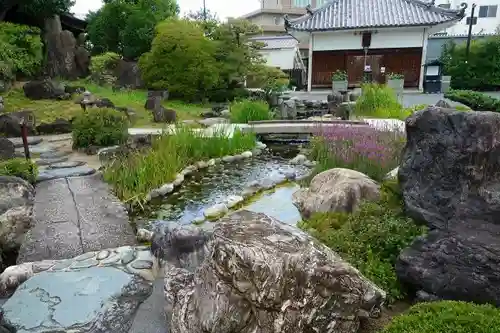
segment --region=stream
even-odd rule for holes
[[[203,216],[203,211],[207,208],[224,201],[228,196],[240,194],[251,182],[267,180],[282,179],[284,174],[294,173],[298,177],[306,175],[310,172],[310,168],[302,165],[293,165],[288,162],[299,153],[299,146],[291,144],[285,145],[271,145],[259,155],[232,163],[221,163],[195,173],[185,180],[182,186],[159,203],[149,208],[149,213],[142,216],[138,216],[135,220],[137,228],[153,229],[157,223],[174,222],[182,224],[188,224]],[[292,202],[292,194],[300,187],[296,182],[278,186],[273,190],[265,192],[251,199],[243,208],[257,212],[264,213],[286,223],[295,224],[301,219],[299,212]]]

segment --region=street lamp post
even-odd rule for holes
[[[470,46],[472,34],[472,27],[474,22],[474,15],[476,6],[475,2],[472,6],[471,10],[471,14],[470,18],[468,34],[467,38],[466,51],[466,64],[468,61],[470,49]]]

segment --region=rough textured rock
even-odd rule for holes
[[[439,100],[435,105],[437,107],[445,108],[447,109],[451,109],[452,107],[447,101],[443,100]]]
[[[500,240],[498,236],[500,232],[500,173],[500,146],[499,141],[500,115],[492,112],[462,112],[434,107],[430,107],[414,114],[406,120],[407,141],[398,175],[407,213],[416,220],[429,226],[433,231],[402,252],[395,268],[401,280],[416,291],[420,290],[441,298],[472,301],[480,303],[489,302],[500,306]]]
[[[1,114],[4,110],[5,109],[4,100],[2,96],[0,96],[0,112]],[[0,92],[2,92],[1,89]]]
[[[8,251],[17,250],[21,245],[23,241],[25,233],[30,229],[33,224],[33,208],[35,192],[33,186],[24,180],[18,177],[0,176],[0,245],[2,249]]]
[[[142,80],[140,70],[137,62],[131,62],[120,59],[114,71],[117,78],[117,82],[118,86],[123,87],[130,89],[139,89],[144,88],[144,83]]]
[[[275,332],[319,332],[346,333],[357,332],[359,325],[359,316],[378,312],[386,294],[369,281],[332,251],[303,232],[264,215],[243,210],[232,214],[217,223],[213,232],[205,232],[209,236],[205,245],[209,253],[195,272],[169,265],[165,269],[165,296],[172,305],[170,333],[235,332],[247,333],[254,332],[268,333]],[[183,249],[201,247],[199,238],[189,236],[175,240],[179,244],[190,244]]]
[[[21,128],[20,124],[22,120],[24,120],[28,131],[28,135],[34,135],[34,129],[36,124],[36,120],[35,116],[33,112],[28,110],[23,111],[13,112],[2,114],[0,116],[0,133],[6,136],[11,137],[17,137],[21,136]]]
[[[159,123],[175,123],[176,119],[176,111],[172,109],[167,109],[160,105],[159,107],[154,107],[156,108],[152,111],[153,115],[153,118],[154,122]]]
[[[5,296],[15,292],[3,306],[2,327],[10,327],[9,332],[33,332],[116,333],[128,332],[139,304],[148,298],[152,291],[152,282],[154,278],[155,261],[147,247],[131,247],[127,246],[86,253],[75,258],[64,260],[50,260],[28,263],[9,267],[0,276],[0,293]]]
[[[72,124],[69,120],[59,118],[50,123],[41,123],[40,125],[36,126],[36,129],[39,134],[60,134],[71,133],[72,131]]]
[[[52,81],[47,79],[42,80],[34,80],[27,83],[23,85],[23,90],[26,97],[33,100],[52,99],[67,99],[69,95],[65,92],[63,87],[60,87]]]
[[[364,174],[354,170],[339,168],[335,168],[323,172],[315,176],[312,180],[309,188],[300,189],[293,196],[293,201],[303,217],[310,217],[312,213],[323,212],[350,212],[354,211],[362,200],[375,200],[379,198],[380,194],[380,187],[376,182]]]
[[[0,138],[0,160],[3,160],[13,158],[15,155],[15,147],[13,143],[9,140],[5,138]]]

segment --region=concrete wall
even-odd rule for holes
[[[372,49],[393,48],[422,47],[424,39],[424,31],[423,27],[418,29],[381,29],[372,34],[372,38],[370,48]],[[316,51],[339,50],[362,50],[362,38],[361,33],[349,31],[350,32],[316,33],[313,34],[313,50]]]
[[[294,69],[294,58],[296,50],[294,49],[276,49],[274,50],[261,50],[260,52],[263,56],[266,61],[266,64],[270,66],[277,67],[284,69]]]
[[[500,0],[437,0],[435,5],[445,4],[449,4],[451,9],[455,9],[459,7],[462,2],[466,2],[469,6],[466,10],[466,17],[451,27],[445,30],[449,35],[468,34],[468,26],[465,19],[471,15],[472,4],[476,3],[475,15],[473,16],[477,17],[477,24],[473,26],[472,34],[478,34],[482,33],[487,34],[494,33],[496,28],[500,23]],[[479,15],[480,6],[492,6],[497,5],[497,12],[495,17],[478,17]]]

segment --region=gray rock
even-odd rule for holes
[[[401,281],[413,290],[420,290],[441,298],[494,304],[500,307],[500,241],[498,237],[500,233],[500,198],[499,194],[500,182],[500,147],[496,142],[500,129],[500,114],[492,112],[463,112],[433,107],[415,113],[406,120],[407,143],[403,153],[398,177],[404,201],[406,213],[420,223],[427,225],[432,231],[402,252],[396,264],[396,272]]]
[[[19,332],[23,331],[37,333],[50,331],[82,333],[86,332],[105,333],[119,333],[128,332],[132,324],[133,316],[140,303],[147,299],[152,291],[152,284],[137,276],[128,274],[118,269],[109,267],[93,267],[78,271],[62,272],[42,272],[31,278],[19,287],[14,294],[3,306],[3,321]],[[75,306],[78,304],[86,306]]]
[[[62,162],[52,163],[48,166],[48,169],[59,169],[72,168],[81,166],[85,164],[85,162],[79,161],[60,161]]]
[[[68,157],[66,156],[62,157],[46,159],[41,159],[36,161],[35,163],[39,166],[48,166],[57,164],[62,163],[66,163],[64,162],[68,161]]]
[[[298,154],[298,155],[294,157],[294,158],[290,160],[290,164],[292,164],[296,165],[303,164],[306,160],[307,162],[307,158],[306,156],[302,154]]]
[[[351,212],[355,211],[362,200],[377,200],[380,196],[380,186],[373,180],[364,174],[354,170],[340,168],[336,168],[322,172],[314,177],[311,182],[309,188],[300,189],[293,194],[293,202],[305,219],[315,213],[338,212]]]
[[[40,158],[43,159],[52,159],[64,157],[69,155],[69,153],[67,152],[56,151],[52,151],[50,152],[45,152],[40,154]]]
[[[217,117],[213,117],[215,118],[209,118],[198,120],[199,121],[197,122],[206,127],[209,127],[213,125],[218,124],[228,123],[228,120],[225,118]]]
[[[47,181],[52,179],[72,177],[78,176],[82,176],[94,174],[96,170],[90,167],[86,166],[81,166],[77,167],[69,168],[47,169],[40,172],[37,178],[37,182]]]
[[[38,144],[40,145],[30,146],[29,145],[29,150],[31,154],[38,154],[47,153],[51,153],[56,151],[56,149],[54,146],[46,144]],[[23,148],[17,148],[17,151],[21,152],[25,152]]]
[[[23,111],[12,112],[0,114],[0,132],[2,136],[13,137],[21,137],[21,127],[20,123],[24,120],[27,129],[28,135],[33,135],[36,124],[36,120],[35,116],[33,112],[29,110],[21,110]]]
[[[27,136],[27,141],[29,146],[33,146],[38,144],[42,142],[44,140],[40,137]],[[23,147],[23,143],[22,138],[8,138],[8,140],[9,140],[14,144],[15,148],[19,148]]]
[[[13,143],[7,139],[5,138],[1,138],[0,136],[0,160],[10,159],[14,157],[15,155],[15,147]]]
[[[193,244],[194,235],[204,234],[191,249],[196,250],[203,248],[209,252],[194,272],[170,265],[165,268],[165,296],[172,305],[170,333],[200,333],[208,331],[222,333],[239,332],[243,333],[258,332],[267,333],[278,332],[300,332],[309,330],[313,332],[352,333],[357,332],[359,327],[358,312],[377,313],[385,300],[385,293],[332,251],[302,231],[262,214],[241,210],[222,219],[211,233],[200,231],[186,232],[184,240],[174,237],[180,243]],[[165,250],[173,251],[171,242]],[[290,304],[307,304],[296,308]],[[350,283],[338,283],[339,279]]]
[[[448,109],[452,109],[452,107],[447,101],[443,100],[439,100],[435,105],[437,107],[445,108]]]
[[[19,177],[0,176],[0,247],[4,250],[18,250],[22,243],[26,232],[33,226],[33,208],[35,191],[32,185]]]

